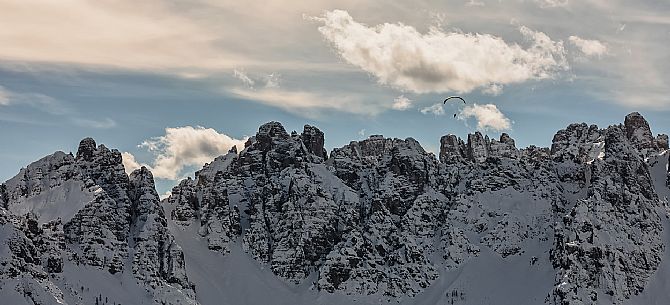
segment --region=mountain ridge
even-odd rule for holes
[[[624,123],[601,129],[594,125],[572,124],[555,134],[550,148],[529,147],[518,150],[513,139],[504,133],[496,140],[477,132],[463,140],[453,134],[441,137],[439,154],[427,153],[415,139],[390,139],[377,135],[325,152],[324,135],[317,127],[306,125],[301,133],[288,133],[279,122],[264,123],[239,152],[236,146],[172,188],[172,195],[160,202],[150,172],[146,167],[125,175],[120,153],[86,138],[80,144],[76,156],[58,152],[30,165],[0,187],[2,237],[10,247],[3,249],[0,294],[17,302],[82,304],[101,303],[103,290],[83,286],[89,276],[146,304],[306,304],[315,299],[326,304],[376,304],[382,301],[409,304],[481,304],[495,300],[500,304],[626,304],[637,298],[649,298],[644,289],[665,265],[668,189],[668,136],[654,135],[644,117],[635,112],[625,117]],[[269,291],[243,297],[235,290],[235,279],[264,287]],[[209,273],[198,265],[218,270],[225,265],[231,277]]]

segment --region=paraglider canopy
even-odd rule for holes
[[[459,99],[463,101],[465,104],[466,102],[462,97],[458,96],[451,96],[447,98],[446,98],[443,103],[446,104],[447,101],[451,99]]]

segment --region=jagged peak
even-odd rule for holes
[[[281,123],[276,121],[271,121],[260,126],[256,138],[264,136],[274,137],[287,138],[290,137]]]
[[[78,147],[76,158],[79,159],[87,160],[91,160],[94,154],[97,147],[96,142],[93,138],[88,137],[81,140]]]
[[[153,175],[151,171],[145,166],[141,166],[140,168],[134,170],[129,176],[130,180],[143,179],[149,179],[153,181]]]
[[[324,143],[325,141],[324,134],[321,130],[314,126],[309,125],[305,124],[301,136],[302,141],[309,152],[319,157],[323,158],[327,158],[327,153],[324,148]]]
[[[449,134],[441,137],[440,142],[440,161],[448,163],[467,160],[478,163],[485,162],[489,157],[502,158],[518,158],[519,152],[515,145],[515,141],[506,133],[502,133],[498,140],[492,139],[478,131],[467,134],[467,142],[453,134]]]

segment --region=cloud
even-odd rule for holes
[[[361,137],[364,137],[366,133],[366,129],[362,129],[358,131],[358,135]]]
[[[9,97],[9,93],[3,88],[5,87],[0,86],[0,106],[4,106],[9,105],[10,101]]]
[[[551,40],[546,34],[533,31],[523,26],[518,29],[531,44],[525,49],[519,45],[505,42],[502,38],[487,34],[452,32],[445,32],[433,26],[427,33],[420,33],[416,28],[400,23],[385,23],[372,27],[354,20],[346,10],[327,11],[322,17],[312,18],[324,24],[318,28],[320,32],[346,61],[377,77],[379,83],[415,93],[444,92],[452,91],[464,93],[493,84],[503,85],[553,77],[560,71],[567,69],[567,65],[563,43]]]
[[[245,72],[237,69],[234,69],[233,72],[233,76],[238,79],[242,81],[247,87],[252,88],[254,87],[255,83],[255,81],[250,78]]]
[[[279,88],[281,80],[280,81],[281,75],[277,73],[264,74],[259,77],[254,77],[250,75],[242,70],[234,69],[233,72],[233,76],[242,82],[247,88],[252,89],[257,85],[259,85],[263,88]]]
[[[445,111],[442,103],[439,103],[420,109],[420,112],[424,114],[432,114],[438,116],[444,115],[445,113]]]
[[[487,130],[492,129],[498,131],[507,130],[511,128],[511,121],[493,104],[488,104],[482,105],[474,104],[465,106],[459,113],[457,117],[461,120],[466,120],[473,117],[477,120],[477,129],[482,130]]]
[[[131,153],[127,152],[123,152],[121,153],[122,157],[122,161],[125,171],[127,174],[131,174],[134,170],[141,168],[142,165],[139,164]]]
[[[498,84],[491,84],[491,85],[482,89],[482,93],[493,96],[497,96],[501,94],[503,90],[503,86]]]
[[[485,6],[485,3],[481,1],[473,0],[468,0],[465,5],[467,6],[476,7],[480,7]]]
[[[84,127],[99,129],[107,129],[116,127],[117,125],[116,121],[113,120],[109,118],[107,118],[100,120],[94,120],[82,118],[73,118],[74,123],[77,125]]]
[[[164,193],[159,195],[160,200],[163,200],[171,196],[172,195],[171,191],[167,191]]]
[[[568,6],[568,4],[569,0],[534,0],[534,2],[538,4],[540,7],[545,8],[551,8],[564,7]]]
[[[15,61],[62,63],[130,69],[177,70],[196,68],[207,70],[227,67],[244,62],[246,57],[218,48],[215,43],[219,34],[181,12],[168,2],[159,0],[136,1],[87,1],[79,0],[46,2],[28,0],[24,1],[0,1],[0,40],[3,46],[0,50],[0,59]]]
[[[155,158],[152,163],[152,171],[155,177],[172,180],[180,179],[182,170],[187,167],[194,166],[201,166],[219,156],[227,153],[231,147],[235,145],[239,148],[243,147],[246,138],[242,139],[235,139],[227,135],[220,133],[213,129],[201,127],[183,126],[185,127],[166,128],[164,136],[155,137],[144,141],[139,147],[146,149],[154,154]]]
[[[608,50],[607,46],[603,43],[597,40],[591,40],[583,39],[577,36],[570,36],[569,41],[581,51],[584,55],[589,56],[597,56],[599,57],[603,55],[607,54]]]
[[[399,96],[394,99],[394,103],[392,105],[392,109],[400,111],[403,111],[409,109],[412,105],[412,100],[411,100],[403,95],[402,95],[400,96]]]
[[[280,86],[280,81],[281,75],[277,73],[271,73],[265,76],[265,87],[268,88],[279,88]]]
[[[318,118],[326,111],[334,110],[347,113],[373,115],[380,113],[384,109],[379,104],[371,103],[364,103],[362,99],[356,95],[339,94],[333,93],[283,89],[279,88],[268,88],[253,90],[238,88],[227,89],[227,93],[232,94],[240,98],[258,102],[280,108],[291,113],[305,117],[312,118]]]
[[[73,108],[66,102],[50,96],[39,93],[14,92],[6,89],[0,85],[0,106],[5,106],[10,108],[27,108],[31,109],[31,113],[40,112],[48,115],[52,118],[58,118],[67,122],[67,123],[83,127],[99,129],[106,129],[116,127],[117,123],[112,118],[94,119],[88,117],[84,117],[80,112]],[[41,124],[45,123],[31,119],[25,120],[16,118],[16,120],[8,120],[11,121],[35,124]],[[7,119],[3,118],[1,119],[7,121]]]

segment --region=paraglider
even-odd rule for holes
[[[465,100],[462,97],[458,96],[451,96],[447,98],[446,98],[443,103],[446,104],[447,101],[451,99],[458,99],[462,100],[465,104],[467,104]]]
[[[446,104],[447,101],[451,99],[459,99],[465,103],[463,104],[467,104],[465,100],[462,97],[458,96],[451,96],[447,98],[446,98],[443,103],[444,104]],[[454,114],[453,117],[456,118],[457,116],[457,114]]]

